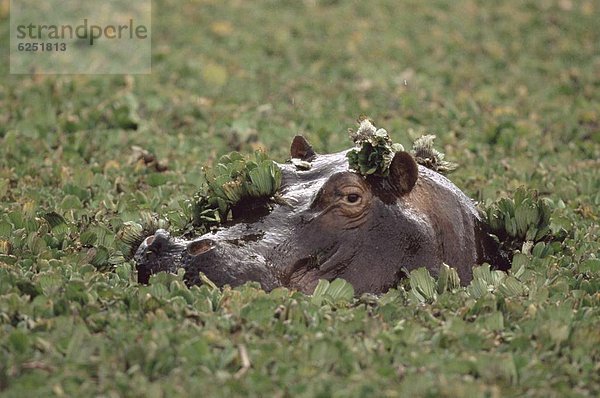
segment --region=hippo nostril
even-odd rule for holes
[[[193,256],[197,256],[208,252],[214,248],[216,244],[213,240],[209,239],[201,239],[203,240],[194,241],[190,243],[187,247],[187,252]]]
[[[168,246],[170,237],[168,232],[164,230],[160,229],[155,232],[155,234],[150,236],[146,238],[144,242],[147,248],[153,251],[160,251]]]

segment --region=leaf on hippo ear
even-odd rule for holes
[[[360,125],[356,132],[350,130],[349,134],[356,147],[348,152],[347,156],[350,168],[365,176],[373,175],[379,177],[387,177],[389,173],[389,168],[395,153],[404,148],[399,144],[394,144],[385,129],[377,129],[367,117],[360,120]]]

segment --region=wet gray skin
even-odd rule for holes
[[[250,212],[233,223],[189,241],[170,236],[168,232],[160,230],[145,239],[135,254],[139,281],[145,283],[150,275],[162,271],[175,272],[180,268],[185,269],[185,279],[188,284],[200,284],[199,271],[203,273],[217,285],[238,285],[255,280],[266,290],[284,286],[311,293],[319,279],[343,278],[353,285],[357,294],[365,292],[381,293],[397,285],[405,273],[419,267],[427,267],[432,275],[437,275],[443,262],[456,269],[463,284],[472,280],[472,266],[487,262],[505,270],[509,263],[498,251],[498,246],[487,232],[471,200],[444,176],[417,164],[407,152],[398,152],[393,160],[388,179],[365,178],[349,169],[345,152],[317,156],[303,138],[296,137],[292,146],[292,157],[311,160],[310,170],[301,170],[289,163],[281,164],[282,173],[281,202],[271,204],[271,211],[261,215]]]

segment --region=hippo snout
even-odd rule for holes
[[[223,237],[216,234],[207,234],[190,241],[171,236],[169,232],[159,229],[152,235],[145,238],[138,248],[134,257],[138,274],[138,283],[148,284],[151,275],[161,272],[177,273],[178,269],[184,269],[184,281],[189,285],[202,283],[200,272],[220,287],[226,284],[236,286],[248,281],[258,281],[265,289],[270,290],[280,284],[275,274],[267,265],[265,258],[260,252],[263,242],[257,240],[255,234]]]
[[[134,257],[138,273],[138,283],[148,283],[150,276],[161,271],[174,272],[181,266],[183,253],[186,251],[186,245],[184,241],[171,237],[169,233],[163,229],[159,229],[153,234],[144,239],[138,248]]]
[[[155,232],[155,234],[148,237],[142,242],[138,251],[142,249],[155,253],[165,249],[169,243],[170,235],[166,230],[160,229]]]

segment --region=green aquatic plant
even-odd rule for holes
[[[267,157],[264,153],[257,151],[246,158],[236,151],[222,157],[214,169],[204,171],[204,186],[196,194],[193,201],[193,222],[195,226],[209,228],[228,219],[232,211],[239,207],[250,206],[264,206],[279,190],[281,183],[281,171],[278,165]]]
[[[356,132],[349,130],[350,137],[355,144],[355,148],[349,151],[347,155],[350,168],[365,176],[372,175],[385,178],[389,173],[389,167],[396,152],[405,150],[401,144],[393,143],[386,129],[377,129],[368,118],[360,119],[360,125]],[[411,153],[417,163],[442,174],[450,173],[459,166],[455,163],[446,161],[443,153],[435,149],[433,145],[436,135],[424,135],[414,141]]]
[[[325,304],[335,305],[336,303],[351,302],[354,296],[355,291],[352,285],[343,279],[336,279],[330,282],[328,280],[320,279],[314,290],[312,297],[311,302],[318,305]]]
[[[504,249],[511,251],[521,249],[525,242],[541,247],[546,247],[545,252],[553,251],[552,246],[546,244],[563,240],[566,236],[569,229],[568,222],[558,217],[553,217],[556,207],[550,198],[540,198],[536,190],[528,190],[524,187],[520,187],[515,192],[512,198],[502,198],[488,205],[485,210],[485,216],[492,233],[497,236]]]
[[[120,249],[125,259],[133,258],[135,251],[146,237],[154,234],[159,229],[166,229],[170,226],[167,221],[148,211],[142,211],[138,222],[130,221],[124,222],[116,234],[118,241],[121,242]]]
[[[356,132],[349,131],[349,134],[356,147],[351,150],[347,153],[350,168],[357,171],[364,176],[372,175],[382,177],[386,177],[389,173],[389,167],[396,152],[403,150],[403,146],[399,144],[394,144],[390,138],[388,132],[384,129],[377,129],[368,118],[360,119],[360,125]]]
[[[213,169],[204,170],[204,180],[200,189],[194,196],[190,203],[192,222],[185,227],[188,233],[195,228],[205,232],[234,216],[237,211],[259,208],[267,206],[270,199],[275,196],[281,185],[281,171],[275,162],[267,158],[264,153],[258,151],[246,157],[236,152],[224,155]],[[149,213],[144,212],[139,222],[128,221],[124,223],[117,233],[125,258],[131,258],[145,237],[152,235],[158,228],[167,229],[169,223]]]
[[[424,135],[414,141],[411,153],[414,157],[418,164],[420,164],[441,174],[448,174],[455,170],[459,165],[455,163],[446,161],[443,153],[434,148],[433,143],[436,137],[435,135]]]

